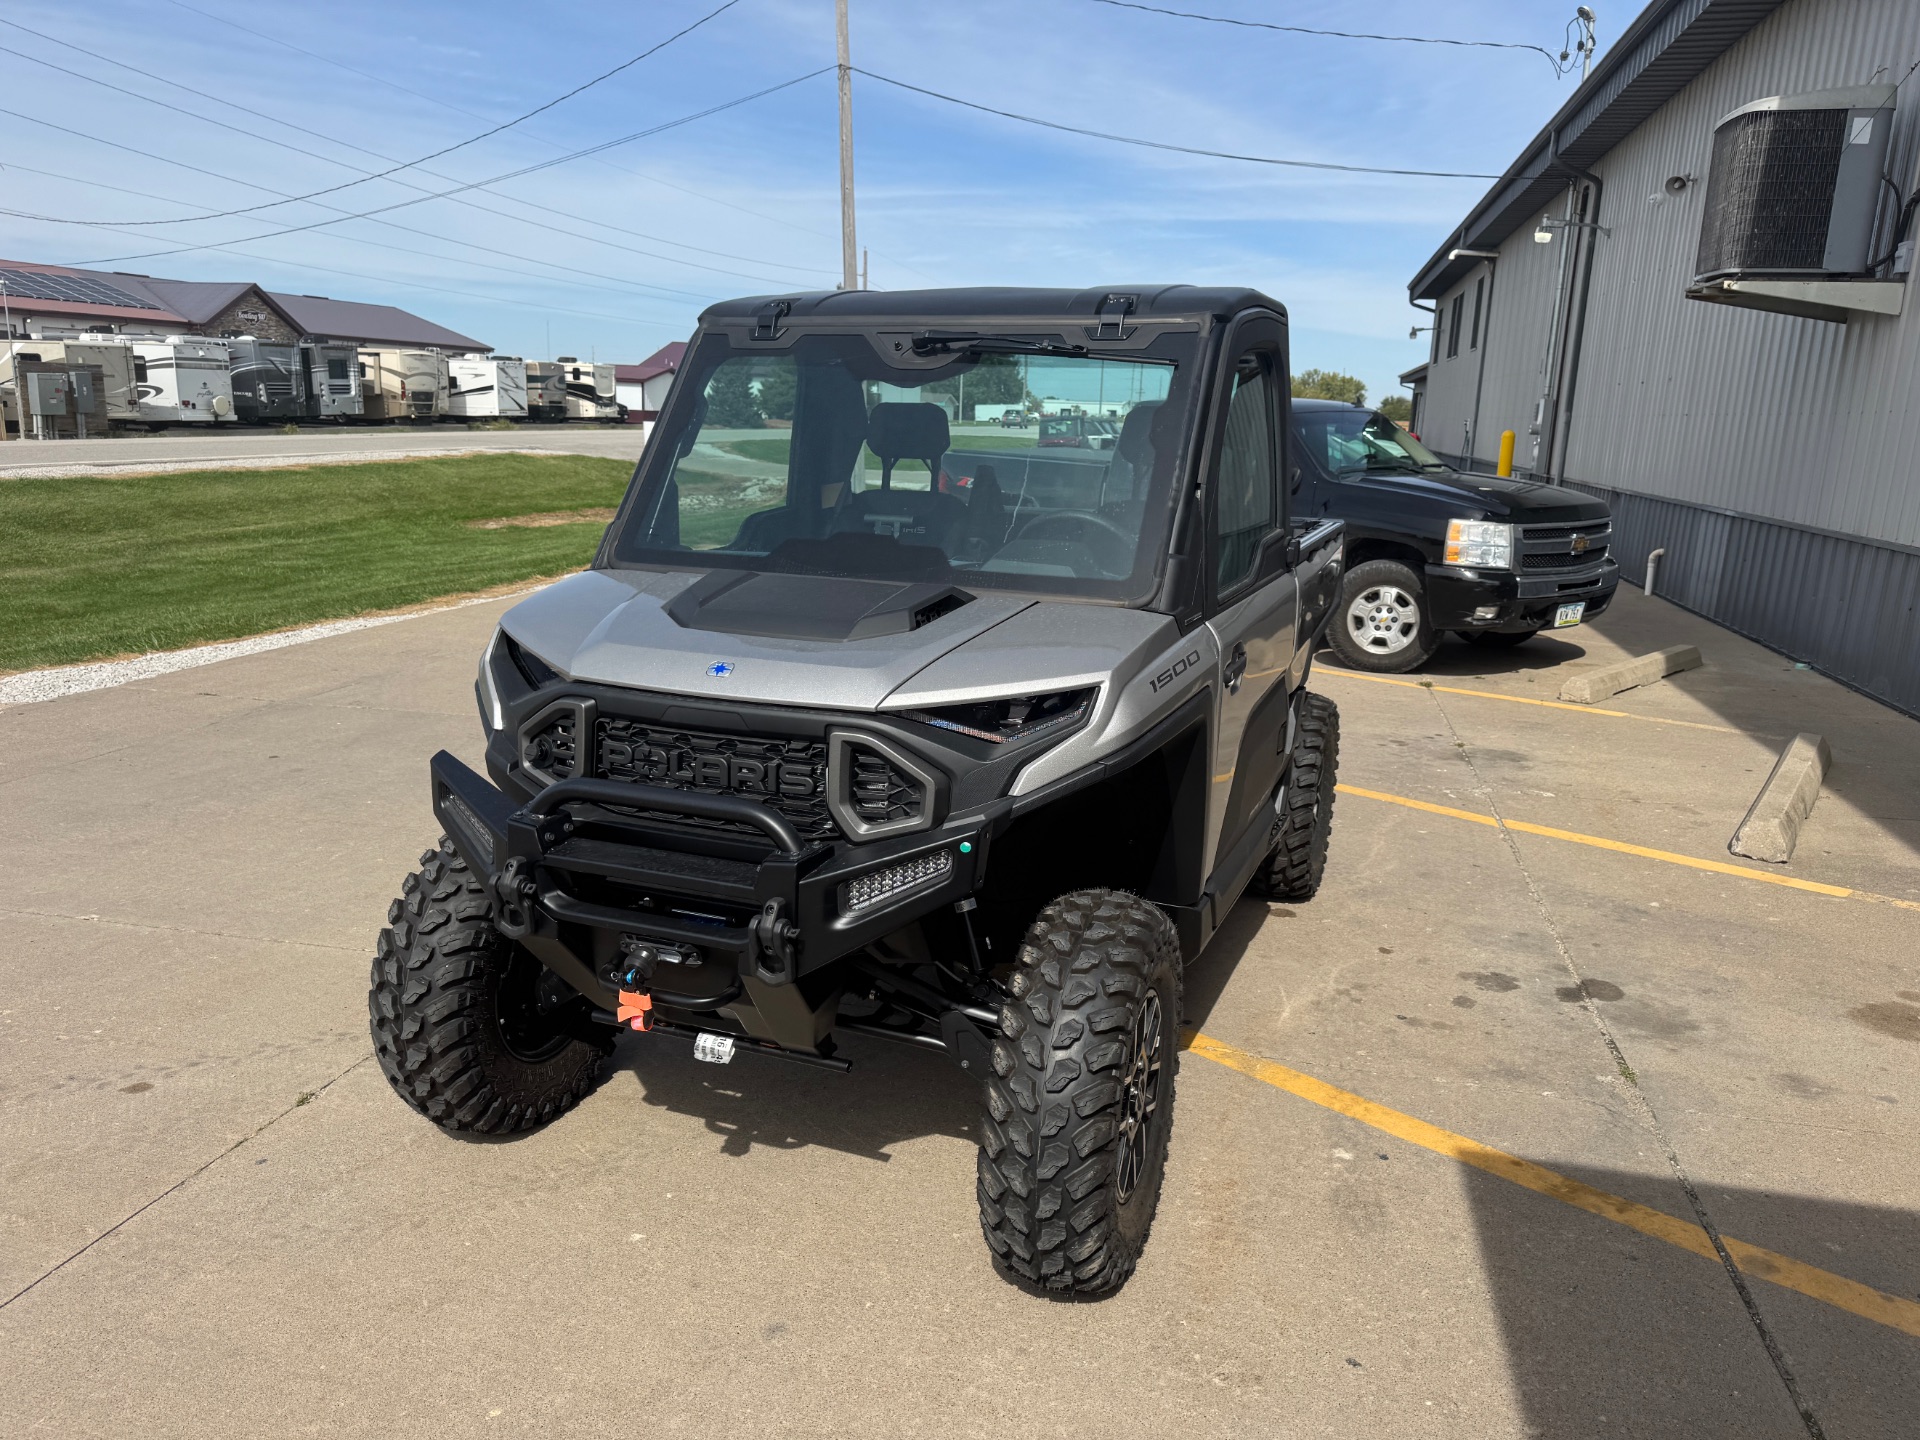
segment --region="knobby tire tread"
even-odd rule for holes
[[[1134,895],[1107,888],[1071,892],[1044,907],[1025,935],[991,1052],[976,1183],[981,1223],[997,1269],[1020,1287],[1059,1299],[1092,1298],[1116,1290],[1132,1274],[1144,1246],[1163,1179],[1177,1065],[1182,961],[1176,930],[1160,908]],[[1161,995],[1164,1099],[1153,1118],[1145,1172],[1125,1206],[1118,1202],[1116,1185],[1122,1093],[1133,1013],[1151,985]]]
[[[446,1130],[483,1135],[513,1134],[537,1128],[573,1108],[597,1083],[606,1049],[576,1038],[546,1060],[529,1063],[508,1050],[495,1018],[496,991],[512,944],[494,928],[492,904],[485,887],[450,843],[443,838],[437,849],[422,854],[420,869],[407,877],[377,940],[369,991],[370,1026],[376,1057],[393,1090],[413,1109]]]

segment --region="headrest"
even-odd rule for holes
[[[945,411],[938,405],[925,402],[885,402],[875,405],[868,417],[867,445],[882,460],[918,459],[928,461],[930,465],[946,452],[950,443],[949,422]]]
[[[1150,430],[1164,402],[1149,402],[1135,405],[1125,417],[1115,447],[1116,451],[1132,460],[1137,460],[1145,448],[1151,444]]]

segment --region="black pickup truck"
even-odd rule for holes
[[[1342,664],[1366,671],[1396,673],[1414,670],[1431,658],[1447,630],[1482,646],[1515,646],[1545,629],[1575,626],[1604,612],[1618,587],[1618,568],[1610,555],[1611,513],[1599,499],[1563,487],[1455,471],[1390,419],[1362,407],[1324,400],[1296,399],[1292,402],[1294,515],[1345,520],[1347,567],[1327,638]]]

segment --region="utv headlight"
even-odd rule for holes
[[[1473,568],[1496,569],[1510,569],[1512,565],[1513,543],[1513,528],[1510,524],[1454,519],[1448,525],[1444,556],[1445,564]]]
[[[1090,712],[1098,689],[1089,688],[1049,694],[984,701],[925,710],[900,712],[903,718],[996,744],[1024,741],[1046,734],[1067,730],[1083,721]]]
[[[529,690],[538,690],[566,679],[560,672],[517,642],[502,629],[497,628],[481,660],[477,691],[484,722],[492,731],[504,729],[506,704],[524,697]]]

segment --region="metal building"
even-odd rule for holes
[[[1654,0],[1409,284],[1414,301],[1435,314],[1431,356],[1419,378],[1419,432],[1431,447],[1472,467],[1491,468],[1503,429],[1518,433],[1518,468],[1605,496],[1615,509],[1615,551],[1626,575],[1642,578],[1649,553],[1661,549],[1655,592],[1911,712],[1920,713],[1920,467],[1912,460],[1912,414],[1920,404],[1920,308],[1905,305],[1920,154],[1920,78],[1901,83],[1920,54],[1920,4],[1781,0]],[[1795,191],[1795,155],[1742,152],[1741,144],[1788,143],[1821,144],[1843,180]],[[1812,237],[1812,259],[1782,248],[1797,235]],[[1856,245],[1852,258],[1831,258],[1847,234]]]

